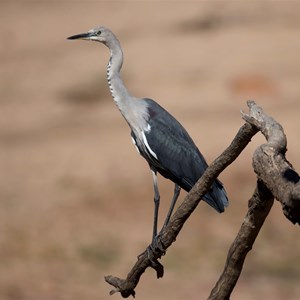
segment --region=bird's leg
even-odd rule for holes
[[[154,220],[153,227],[152,244],[157,235],[158,216],[158,214],[160,201],[160,197],[157,180],[157,176],[156,171],[152,171],[154,188]]]
[[[159,236],[157,235],[158,215],[160,201],[160,197],[157,180],[157,176],[156,171],[152,171],[154,187],[154,217],[153,230],[152,241],[148,248],[147,247],[148,256],[149,260],[154,264],[158,263],[156,258],[154,258],[154,252],[159,251],[160,251],[162,256],[165,252],[164,248],[159,239]]]
[[[169,210],[163,226],[163,228],[167,226],[169,222],[173,212],[175,205],[180,193],[181,189],[181,187],[179,185],[175,184],[174,193]]]
[[[154,221],[153,236],[151,245],[148,248],[148,256],[150,260],[153,260],[153,253],[155,250],[159,250],[163,254],[165,254],[165,249],[159,238],[160,234],[157,234],[157,230],[158,210],[160,198],[157,181],[157,178],[156,173],[153,172],[154,189],[155,197],[154,195],[155,208]],[[180,193],[181,189],[180,185],[175,184],[174,193],[168,213],[164,223],[163,228],[166,227],[169,222],[173,212],[175,205]]]

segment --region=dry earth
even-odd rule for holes
[[[239,111],[246,108],[246,99],[253,99],[284,126],[288,139],[288,158],[296,169],[300,170],[299,148],[300,106],[300,3],[293,1],[256,2],[129,1],[0,1],[0,8],[0,214],[0,299],[61,300],[81,300],[108,299],[109,286],[104,283],[103,276],[111,274],[124,277],[139,253],[144,250],[151,237],[153,203],[151,177],[147,165],[136,153],[131,143],[127,126],[111,100],[106,83],[106,66],[109,54],[104,46],[94,43],[66,41],[67,36],[83,32],[99,24],[109,27],[117,34],[124,48],[125,58],[123,77],[132,94],[154,98],[176,116],[188,130],[209,162],[222,152],[243,123]],[[227,251],[246,213],[248,200],[255,186],[255,178],[251,166],[251,157],[255,148],[265,140],[257,135],[237,161],[220,175],[230,196],[230,205],[225,214],[219,215],[202,203],[188,222],[177,240],[162,261],[165,266],[165,277],[158,281],[151,270],[147,271],[136,290],[138,299],[206,299],[223,267]],[[247,258],[243,273],[231,299],[290,299],[300,299],[300,251],[299,228],[289,223],[282,215],[280,205],[276,202],[253,250]],[[172,184],[160,178],[162,195],[161,220],[166,212],[173,189]]]

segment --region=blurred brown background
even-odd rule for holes
[[[269,2],[226,2],[62,1],[0,1],[0,144],[0,299],[30,299],[77,300],[108,299],[109,287],[102,278],[109,273],[123,278],[151,239],[153,211],[152,179],[147,165],[131,144],[128,127],[112,101],[106,82],[106,68],[109,52],[103,45],[81,41],[67,41],[65,37],[86,31],[99,24],[110,27],[119,38],[124,49],[125,61],[122,74],[128,88],[135,96],[153,98],[175,115],[188,130],[209,163],[225,149],[243,122],[239,110],[247,110],[246,99],[253,99],[282,124],[288,137],[288,158],[299,172],[300,85],[300,3],[287,1]],[[255,188],[255,178],[251,165],[252,151],[265,140],[258,134],[235,163],[227,168],[220,176],[226,187],[231,203],[225,214],[219,215],[203,202],[187,223],[177,240],[162,260],[165,267],[165,278],[156,281],[154,271],[147,270],[136,290],[138,299],[205,299],[222,271],[228,249],[247,211],[247,201]],[[288,222],[282,214],[280,204],[276,202],[260,234],[253,250],[247,258],[244,270],[231,299],[299,299],[300,259],[299,228]],[[160,215],[162,220],[166,213],[173,190],[173,184],[159,177],[162,196]],[[120,295],[113,295],[114,299],[120,299]]]

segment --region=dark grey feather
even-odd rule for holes
[[[191,189],[204,172],[207,167],[207,163],[192,139],[184,128],[174,117],[158,104],[154,101],[150,99],[142,99],[147,103],[149,118],[147,121],[150,126],[150,130],[145,132],[146,139],[151,149],[156,155],[157,160],[143,144],[137,140],[133,133],[131,134],[136,141],[141,154],[148,162],[151,168],[157,171],[163,176],[171,180],[187,191]],[[212,186],[210,191],[204,196],[204,200],[210,205],[220,212],[224,211],[224,206],[227,206],[228,202],[225,191],[221,182],[217,179]]]

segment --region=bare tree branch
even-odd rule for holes
[[[207,169],[203,175],[185,198],[172,217],[168,225],[160,232],[159,239],[165,250],[174,242],[185,222],[197,206],[202,198],[207,192],[213,182],[223,170],[235,160],[251,140],[252,136],[256,134],[258,131],[255,126],[245,123],[240,129],[229,146]],[[148,267],[151,267],[155,269],[157,274],[157,278],[163,277],[163,266],[156,260],[165,254],[157,248],[154,253],[154,262],[149,260],[147,250],[146,250],[139,256],[137,261],[130,272],[128,274],[126,279],[122,279],[112,276],[106,276],[104,280],[115,287],[110,293],[111,295],[119,291],[124,298],[131,296],[129,295],[135,296],[135,292],[134,290],[138,283],[141,276]]]
[[[208,299],[211,300],[225,300],[229,299],[232,291],[236,284],[242,270],[243,264],[247,254],[251,250],[257,236],[274,202],[274,194],[282,204],[284,213],[293,223],[299,222],[299,198],[298,194],[299,188],[297,184],[299,180],[299,176],[285,158],[286,146],[287,144],[285,135],[282,126],[269,116],[265,114],[261,108],[256,105],[254,101],[247,101],[250,111],[249,115],[242,112],[243,119],[255,126],[263,133],[267,140],[267,144],[263,144],[257,148],[253,156],[253,166],[258,178],[257,186],[252,197],[249,201],[249,209],[247,214],[235,240],[229,250],[224,270],[212,291]]]
[[[254,101],[248,101],[248,104],[250,111],[249,115],[242,113],[244,120],[257,127],[267,139],[267,143],[258,147],[255,152],[253,158],[253,168],[259,179],[262,180],[275,197],[282,205],[284,214],[291,222],[300,224],[300,185],[299,181],[300,177],[291,164],[287,161],[285,157],[287,141],[282,126],[271,117],[265,114],[261,108],[256,105]]]
[[[229,251],[224,271],[208,299],[228,299],[240,275],[247,253],[251,250],[259,231],[273,204],[273,195],[281,202],[285,216],[294,223],[300,223],[300,197],[299,176],[285,157],[286,147],[286,138],[282,128],[274,119],[268,116],[252,101],[248,101],[249,115],[242,112],[243,119],[247,122],[240,129],[230,145],[208,168],[189,193],[173,215],[168,225],[159,233],[159,242],[165,251],[155,249],[153,260],[149,259],[147,249],[141,254],[132,269],[128,274],[126,279],[122,279],[112,276],[106,276],[105,280],[115,287],[109,294],[120,292],[123,297],[135,296],[135,289],[141,276],[148,267],[154,268],[158,278],[163,277],[164,268],[158,261],[175,240],[185,222],[197,206],[202,198],[207,192],[213,182],[224,169],[235,160],[250,141],[253,135],[260,131],[265,135],[268,143],[258,147],[253,156],[253,166],[258,178],[257,186],[252,197],[249,201],[249,209],[238,234]]]
[[[247,214],[236,237],[229,250],[224,270],[218,281],[212,291],[208,299],[211,300],[225,300],[230,299],[231,292],[234,288],[242,270],[246,256],[251,249],[260,230],[274,202],[274,198],[272,194],[264,184],[263,182],[259,181],[252,197],[249,201],[249,209]]]

